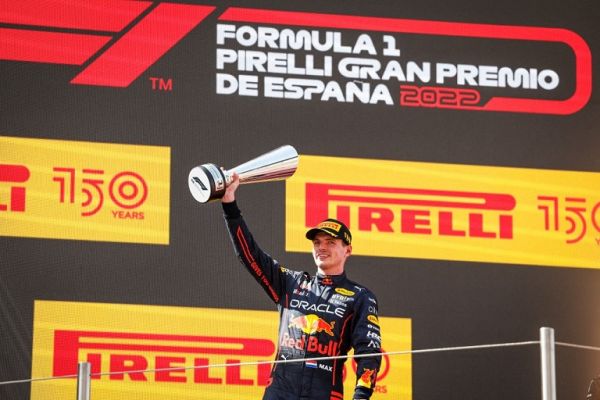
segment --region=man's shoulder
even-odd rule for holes
[[[376,297],[374,293],[368,288],[364,285],[358,283],[349,279],[346,280],[345,288],[355,293],[359,297],[364,297],[372,300],[370,301],[377,302]]]

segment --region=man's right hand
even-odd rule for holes
[[[231,203],[231,202],[235,201],[235,192],[239,186],[240,184],[239,177],[237,173],[233,172],[232,177],[232,181],[226,189],[225,193],[222,198],[221,201],[224,203]]]

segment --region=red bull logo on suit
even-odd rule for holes
[[[309,335],[316,333],[324,332],[330,336],[334,336],[333,329],[335,321],[329,323],[321,318],[314,314],[308,315],[301,315],[290,320],[289,327],[294,327]]]

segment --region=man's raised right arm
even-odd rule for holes
[[[232,182],[228,187],[222,199],[222,205],[225,219],[233,245],[239,259],[246,268],[274,302],[278,304],[285,290],[285,279],[278,262],[260,248],[255,241],[245,222],[237,205],[235,196],[235,192],[239,185],[239,177],[234,173]]]

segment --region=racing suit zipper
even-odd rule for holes
[[[311,286],[311,290],[313,286],[316,290],[321,289],[321,291],[314,304],[315,306],[315,313],[318,307],[321,303],[323,296],[327,290],[328,286],[323,285],[323,288],[319,283],[318,277],[316,274],[312,279]],[[306,360],[302,367],[302,372],[300,375],[300,397],[304,392],[304,376],[307,371]],[[307,339],[304,344],[304,359],[308,358],[307,355],[308,350],[309,338],[310,335],[307,335]],[[311,394],[312,386],[312,379],[310,379],[311,385],[307,388],[307,392]],[[316,334],[317,332],[313,333]]]

